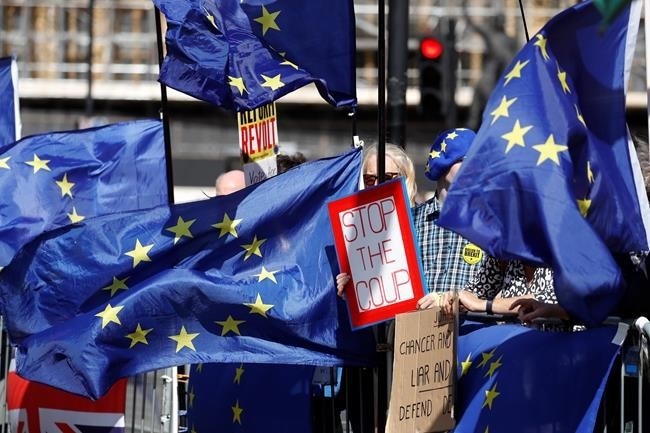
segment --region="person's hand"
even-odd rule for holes
[[[440,306],[442,306],[442,299],[445,295],[442,293],[432,292],[419,299],[417,303],[417,309],[422,310]]]
[[[345,298],[344,289],[347,284],[350,280],[350,275],[346,273],[341,273],[336,276],[337,291],[337,295],[342,298]]]
[[[458,291],[459,301],[459,307],[462,311],[464,310],[472,312],[481,312],[485,311],[485,300],[480,299],[477,295],[471,292],[464,290]]]
[[[517,310],[519,320],[524,323],[529,323],[535,319],[546,317],[546,318],[553,317],[565,320],[569,319],[567,312],[560,305],[541,302],[531,298],[525,298],[519,299],[512,303],[510,310]]]

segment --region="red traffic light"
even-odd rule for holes
[[[420,53],[424,58],[434,60],[439,58],[443,55],[444,48],[443,44],[437,39],[433,37],[426,37],[420,40]]]

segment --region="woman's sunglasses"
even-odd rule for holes
[[[376,183],[378,179],[378,175],[368,174],[364,174],[363,177],[364,185],[367,187],[374,186]],[[385,181],[386,180],[391,180],[399,176],[400,174],[396,172],[386,172],[384,176]]]

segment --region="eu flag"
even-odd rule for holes
[[[20,127],[19,104],[18,91],[17,84],[18,76],[16,63],[14,58],[10,57],[0,58],[0,152],[5,145],[15,142],[20,138]]]
[[[368,333],[351,333],[345,314],[345,303],[336,296],[334,279],[336,262],[326,202],[353,193],[358,189],[361,149],[356,149],[342,155],[311,162],[232,194],[203,201],[113,214],[93,218],[44,234],[24,248],[3,272],[0,289],[10,337],[17,346],[17,372],[24,377],[84,395],[99,397],[118,378],[169,366],[207,362],[336,365],[344,362],[359,365],[370,361],[368,354],[375,350]]]
[[[311,431],[311,395],[314,366],[267,364],[212,364],[192,365],[188,386],[187,426],[190,431],[201,432],[211,432],[218,426],[221,433],[230,433],[264,431],[278,433],[307,433]]]
[[[627,331],[627,324],[594,328],[578,332],[551,332],[535,330],[519,325],[495,325],[476,329],[458,338],[457,424],[454,433],[477,432],[534,432],[551,431],[555,433],[593,433],[597,412],[610,371]]]
[[[620,270],[611,254],[647,250],[647,238],[641,211],[647,212],[647,200],[643,209],[637,195],[630,154],[625,116],[625,69],[631,54],[628,41],[635,41],[640,5],[625,9],[604,32],[600,31],[601,16],[592,2],[583,2],[571,7],[555,17],[519,52],[498,83],[486,106],[481,127],[450,190],[438,223],[459,233],[497,258],[522,260],[553,269],[557,297],[561,305],[577,318],[589,324],[599,323],[611,312],[621,296],[623,282]]]
[[[80,222],[89,217],[116,211],[132,210],[157,206],[168,202],[163,134],[161,120],[141,120],[125,122],[91,129],[47,133],[30,136],[4,147],[0,155],[0,189],[5,193],[0,205],[0,267],[6,266],[21,247],[45,231],[70,224]]]
[[[307,84],[314,83],[322,97],[329,103],[336,106],[356,105],[355,51],[356,47],[353,1],[295,0],[152,0],[166,17],[168,28],[166,35],[167,54],[161,67],[160,81],[168,86],[197,98],[231,110],[249,110],[269,103]]]

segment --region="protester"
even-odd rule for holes
[[[230,194],[239,190],[246,186],[245,181],[245,176],[243,170],[233,170],[222,173],[218,176],[215,182],[215,190],[217,196],[226,195]]]
[[[437,225],[436,222],[448,190],[462,164],[463,159],[476,135],[473,130],[462,128],[447,130],[438,135],[430,147],[425,172],[426,177],[436,183],[435,195],[427,201],[416,206],[413,210],[414,223],[420,249],[428,294],[418,301],[418,308],[422,309],[429,308],[437,304],[438,292],[452,291],[464,287],[470,280],[480,265],[483,255],[481,249],[455,233]]]
[[[289,155],[281,153],[276,156],[277,172],[279,174],[281,174],[292,168],[301,164],[307,161],[307,158],[300,152],[296,152],[295,154]]]

